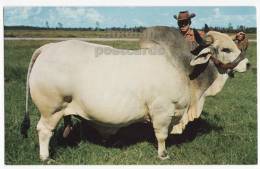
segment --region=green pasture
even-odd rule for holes
[[[86,121],[73,117],[74,127],[74,132],[66,139],[62,139],[63,120],[59,125],[51,141],[51,157],[56,161],[52,164],[82,164],[86,165],[101,164],[168,164],[172,165],[177,164],[257,164],[257,112],[256,51],[256,42],[251,42],[247,52],[247,56],[252,65],[252,69],[244,73],[236,73],[234,78],[228,80],[222,92],[216,96],[207,98],[201,117],[188,125],[183,134],[170,136],[167,140],[167,149],[171,159],[162,161],[157,158],[157,153],[155,137],[151,126],[147,124],[136,124],[122,129],[108,141],[104,142],[94,129],[90,127]],[[5,164],[9,165],[26,164],[43,164],[39,159],[39,151],[38,138],[36,130],[36,125],[39,119],[40,115],[37,109],[30,100],[29,104],[29,109],[31,121],[31,127],[28,134],[28,138],[23,139],[20,133],[20,126],[25,109],[25,87],[27,68],[32,54],[35,49],[49,41],[4,41],[4,57],[5,121]],[[114,47],[132,49],[137,49],[139,45],[135,42],[102,42],[102,44],[110,45]]]
[[[4,32],[4,36],[7,37],[35,37],[40,38],[38,37],[53,38],[139,38],[141,34],[140,32],[119,31],[96,31],[76,30],[25,30],[19,29],[21,30],[5,30]]]

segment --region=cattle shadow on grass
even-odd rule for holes
[[[77,146],[81,142],[88,142],[106,147],[113,148],[126,148],[131,145],[141,142],[148,142],[152,144],[157,148],[157,142],[154,133],[153,128],[151,124],[141,123],[137,123],[121,129],[119,131],[116,135],[111,136],[111,138],[105,141],[94,128],[90,126],[86,120],[82,119],[73,125],[73,130],[66,139],[62,137],[64,126],[62,125],[56,130],[54,135],[51,141],[51,147],[55,147],[60,146],[65,147],[69,146],[70,147]],[[196,137],[212,132],[212,131],[219,132],[223,131],[223,128],[212,121],[206,119],[200,118],[189,123],[183,133],[178,135],[169,135],[169,136],[166,142],[168,146],[174,145],[178,146],[184,143],[193,141]],[[208,114],[207,112],[203,112],[203,114]]]

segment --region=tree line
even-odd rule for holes
[[[30,26],[26,26],[20,25],[22,26],[4,26],[4,30],[59,30],[80,31],[121,31],[138,32],[142,32],[146,27],[140,26],[130,27],[132,28],[118,27],[102,28],[94,27],[96,28],[91,27],[83,28],[74,28],[56,27],[42,27]]]
[[[56,27],[45,27],[27,26],[22,25],[20,26],[4,26],[4,30],[54,30],[81,31],[118,31],[137,32],[141,32],[147,27],[141,26],[129,27],[129,28],[125,26],[123,27],[119,27],[101,28],[97,27],[93,28],[94,27],[80,28],[68,28],[62,27],[62,24],[57,24],[60,26]],[[246,33],[256,33],[256,27],[247,27],[243,25],[237,26],[235,29],[230,23],[228,27],[210,27],[209,25],[208,29],[211,30],[228,33],[235,33],[239,31],[242,31]],[[204,29],[203,27],[202,30]]]

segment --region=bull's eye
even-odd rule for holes
[[[232,51],[228,48],[224,48],[223,47],[222,52],[229,53]]]

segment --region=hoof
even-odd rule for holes
[[[41,156],[40,154],[40,159],[43,163],[44,162],[48,161],[49,157],[48,156],[44,157],[46,156]]]
[[[166,160],[171,158],[167,155],[168,156],[163,157],[165,156],[159,156],[159,159],[162,160]]]
[[[46,158],[48,159],[42,160],[44,164],[50,165],[51,164],[56,164],[56,161],[50,158]]]
[[[169,155],[168,155],[167,151],[163,151],[161,155],[157,156],[160,158],[158,159],[165,160],[170,159]]]

